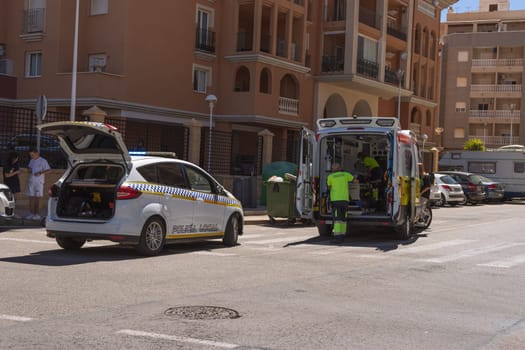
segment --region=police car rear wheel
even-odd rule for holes
[[[76,238],[60,237],[56,237],[57,244],[61,247],[66,250],[77,250],[79,249],[85,244],[86,240],[84,239]]]
[[[232,215],[228,221],[223,239],[223,244],[226,246],[234,246],[237,244],[239,231],[240,229],[239,217],[236,215]]]
[[[137,247],[137,251],[142,255],[151,256],[159,254],[163,247],[165,243],[165,238],[166,234],[164,222],[160,218],[152,217],[145,224],[142,231],[139,243]]]

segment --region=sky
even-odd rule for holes
[[[479,7],[479,0],[460,0],[452,6],[456,13],[469,12],[478,11]],[[510,0],[510,10],[525,10],[525,0]],[[446,20],[446,15],[447,11],[445,8],[442,12],[442,22]]]

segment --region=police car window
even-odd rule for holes
[[[158,183],[157,169],[156,164],[152,164],[143,166],[137,168],[137,170],[147,182],[156,183]]]
[[[196,169],[190,167],[186,167],[186,172],[191,189],[196,191],[208,193],[213,193],[213,187],[207,177]]]
[[[174,187],[178,187],[187,188],[185,179],[184,174],[180,165],[175,163],[162,163],[157,165],[158,173],[158,179],[160,184]]]

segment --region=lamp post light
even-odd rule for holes
[[[509,144],[513,144],[513,117],[515,106],[515,104],[511,104],[510,107],[511,114],[510,117],[510,137]]]
[[[205,99],[206,102],[208,102],[209,108],[209,127],[208,148],[208,167],[207,169],[209,173],[211,169],[211,155],[212,133],[212,126],[213,110],[214,106],[217,101],[218,100],[216,96],[212,94],[209,94]]]

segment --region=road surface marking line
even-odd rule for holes
[[[237,254],[233,253],[222,253],[218,252],[202,251],[194,251],[196,252],[192,252],[189,254],[198,255],[217,256],[223,257],[232,256],[237,256]]]
[[[478,264],[476,265],[479,266],[493,267],[502,268],[510,268],[520,264],[525,263],[525,255],[518,255],[507,259],[497,260],[488,263]]]
[[[0,314],[0,319],[5,320],[15,321],[20,322],[26,322],[31,321],[34,319],[32,318],[19,316],[15,316],[11,315]]]
[[[522,245],[521,243],[508,243],[506,244],[501,244],[493,246],[489,246],[467,250],[454,254],[443,256],[443,257],[427,259],[422,259],[422,261],[436,263],[442,263],[471,257],[500,250],[501,250],[517,246]]]
[[[0,240],[5,241],[11,241],[27,243],[35,243],[50,244],[54,244],[55,246],[56,242],[54,241],[50,241],[36,240],[26,239],[14,238],[2,237]]]
[[[283,238],[279,238],[264,240],[259,240],[247,242],[245,243],[252,244],[256,244],[260,245],[265,244],[279,243],[284,242],[288,242],[292,243],[297,241],[298,240],[303,240],[303,241],[308,239],[312,237],[285,237]]]
[[[406,248],[402,248],[391,252],[397,254],[408,253],[414,253],[425,252],[437,249],[470,243],[475,242],[475,240],[465,240],[457,239],[459,240],[454,240],[435,243],[431,244],[427,244],[419,246],[415,246]]]
[[[239,347],[239,345],[235,344],[198,339],[186,337],[176,336],[154,333],[125,329],[117,332],[117,334],[121,334],[139,337],[167,340],[178,342],[195,344],[204,345],[222,348],[234,349]]]

